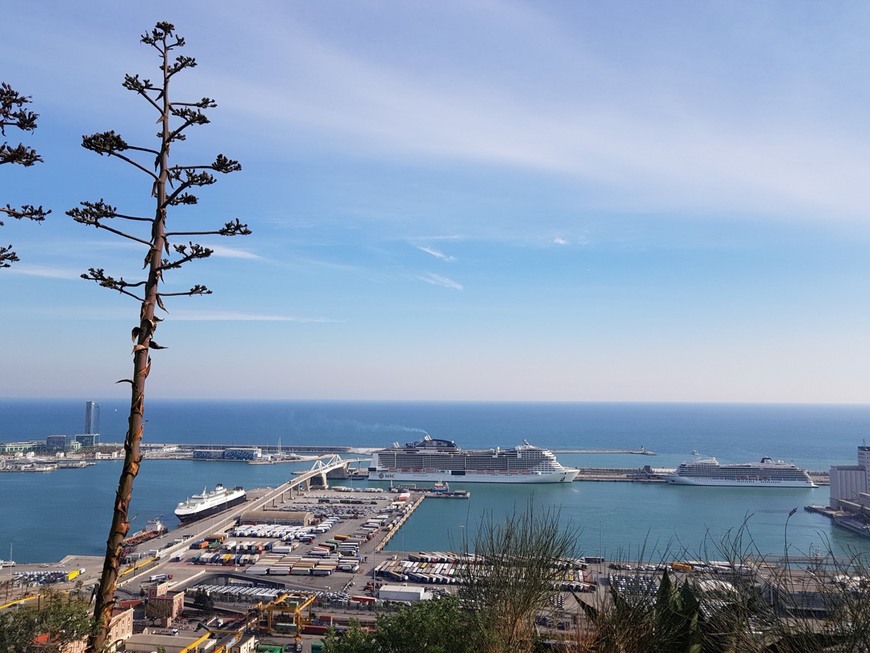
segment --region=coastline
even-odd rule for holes
[[[530,404],[397,402],[200,402],[154,400],[148,404],[147,446],[174,442],[191,449],[207,442],[280,451],[296,443],[364,454],[392,443],[418,439],[423,430],[449,437],[465,449],[510,446],[526,438],[555,452],[566,467],[596,470],[587,481],[551,486],[462,485],[451,481],[451,488],[473,490],[469,502],[426,502],[389,546],[407,550],[445,548],[458,537],[460,524],[471,530],[485,510],[498,515],[531,502],[542,509],[559,510],[564,523],[578,525],[582,550],[592,553],[667,546],[670,541],[700,547],[706,539],[717,543],[746,524],[761,550],[781,552],[784,521],[794,507],[828,503],[828,487],[805,490],[760,488],[684,488],[649,482],[601,482],[593,478],[619,479],[601,469],[635,470],[648,462],[655,470],[676,468],[696,448],[725,462],[755,461],[766,455],[794,460],[802,467],[818,471],[834,464],[851,464],[870,417],[870,407],[593,404]],[[68,553],[102,554],[119,468],[115,460],[100,460],[93,466],[44,474],[0,474],[0,551],[6,559],[10,544],[18,561],[58,560]],[[163,460],[149,455],[142,463],[131,507],[131,531],[140,530],[148,519],[171,515],[178,501],[215,485],[274,488],[299,469],[312,463],[249,464],[221,461]],[[73,432],[81,427],[81,401],[47,401],[0,402],[0,440],[20,439],[19,435]],[[801,512],[788,522],[795,549],[808,551],[826,547],[869,549],[867,540],[833,527],[827,517]],[[102,403],[104,440],[118,440],[124,426],[121,401]],[[569,451],[636,450],[641,442],[658,455],[640,458],[623,454],[576,454]]]

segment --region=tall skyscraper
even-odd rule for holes
[[[85,427],[84,434],[100,434],[100,408],[98,403],[93,401],[88,401],[86,404]]]

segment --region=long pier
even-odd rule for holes
[[[656,452],[641,447],[638,449],[554,449],[552,453],[563,454],[618,454],[641,455],[652,456],[656,455]]]
[[[422,493],[410,506],[409,508],[395,524],[392,528],[375,547],[375,552],[380,552],[399,531],[405,523],[422,503],[426,497],[425,493]]]

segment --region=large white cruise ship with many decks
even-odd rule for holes
[[[690,462],[684,462],[671,474],[666,477],[667,483],[683,485],[741,487],[776,487],[809,488],[816,487],[806,470],[780,460],[775,461],[768,457],[763,457],[759,463],[721,464],[713,457],[702,458],[696,455],[696,459]]]
[[[402,448],[397,443],[391,448],[379,450],[373,453],[369,471],[369,479],[408,482],[432,482],[445,481],[502,483],[571,483],[576,477],[579,470],[562,466],[551,451],[531,445],[526,441],[516,447],[504,449],[464,450],[450,440],[432,438],[427,434],[419,441],[408,443]]]

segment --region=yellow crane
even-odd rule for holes
[[[308,593],[289,592],[280,595],[272,601],[265,604],[261,602],[257,604],[256,609],[258,613],[258,628],[261,633],[272,635],[288,635],[293,631],[298,650],[302,640],[302,629],[305,622],[303,611],[311,605],[316,598],[316,594]]]
[[[211,637],[211,633],[207,632],[186,647],[181,650],[180,653],[193,653],[198,650],[199,645],[205,642]]]

